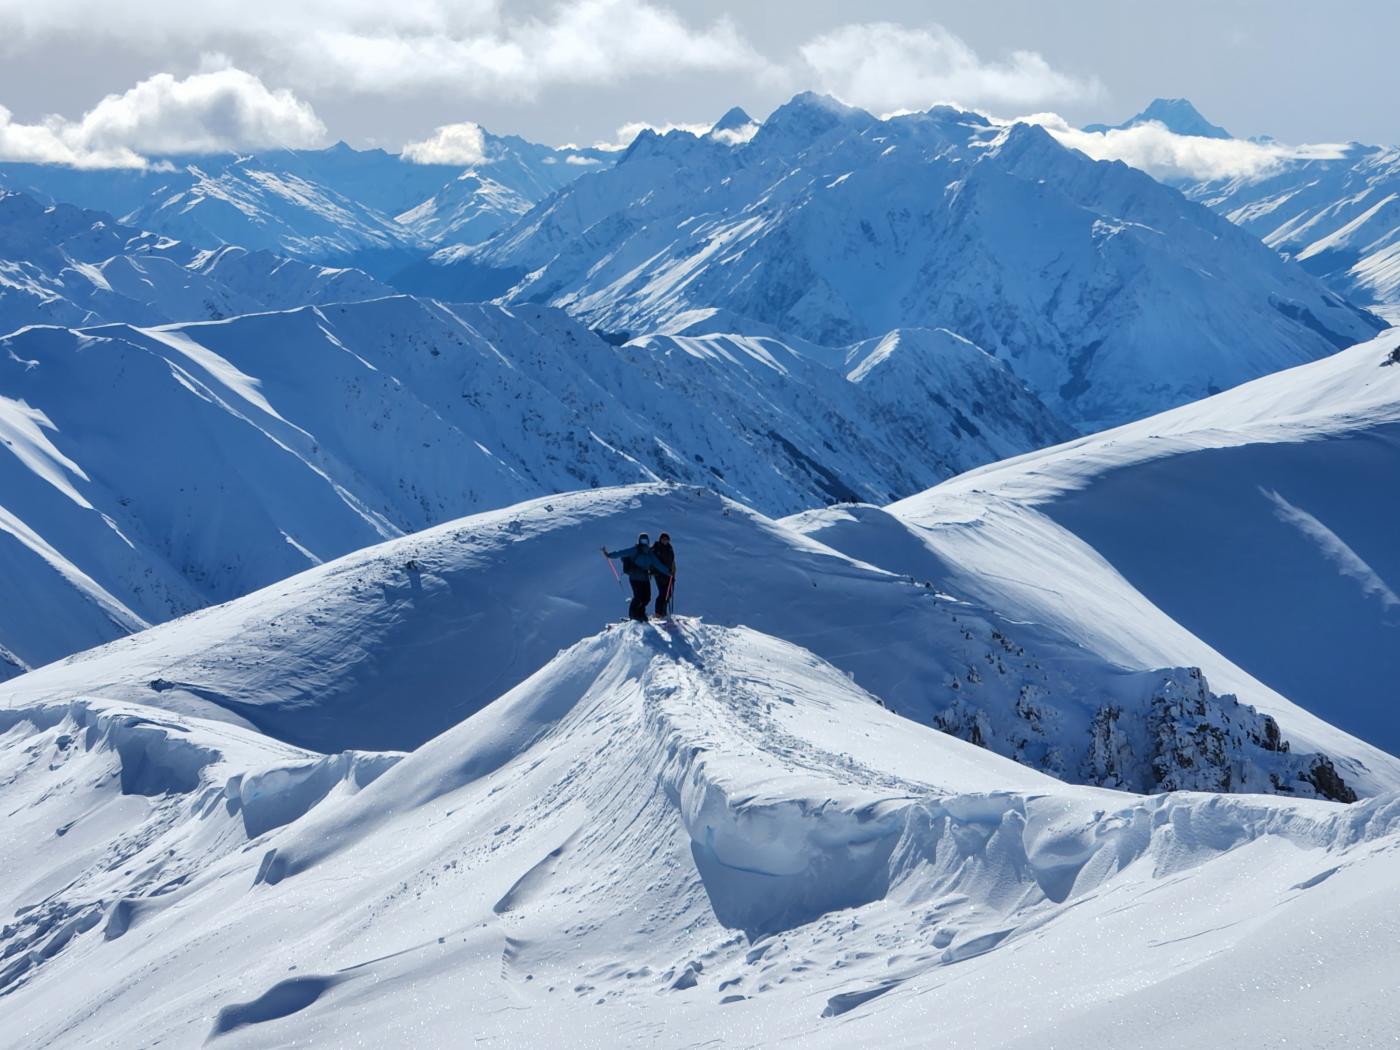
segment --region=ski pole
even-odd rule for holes
[[[676,568],[673,561],[668,581],[666,604],[668,615],[674,615],[674,586],[676,575]]]
[[[609,567],[616,580],[620,590],[624,590],[620,576],[607,553],[606,548],[602,548],[602,552]]]

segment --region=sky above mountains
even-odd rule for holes
[[[1105,0],[1050,5],[1028,0],[981,5],[870,0],[857,11],[831,0],[737,4],[697,0],[407,0],[390,6],[366,1],[219,0],[197,5],[168,0],[121,6],[89,0],[0,0],[0,154],[7,158],[121,165],[137,155],[225,148],[325,145],[337,139],[394,149],[429,138],[442,126],[470,120],[549,143],[623,142],[639,125],[708,124],[736,102],[760,116],[797,91],[811,87],[880,113],[950,101],[1007,116],[1052,110],[1073,123],[1123,120],[1156,96],[1187,96],[1211,119],[1243,136],[1267,133],[1287,142],[1397,141],[1393,109],[1366,70],[1387,68],[1389,42],[1400,29],[1400,9],[1381,0],[1357,0],[1341,12],[1296,0],[1184,0],[1169,7]]]

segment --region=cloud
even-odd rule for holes
[[[614,83],[637,75],[751,70],[763,67],[766,61],[741,37],[729,19],[721,18],[706,26],[690,25],[670,10],[644,0],[581,0],[556,5],[545,18],[491,19],[491,24],[468,28],[437,27],[429,30],[339,27],[317,28],[289,42],[300,74],[316,86],[337,86],[377,93],[433,87],[478,95],[527,99],[552,86]]]
[[[1102,91],[1097,82],[1056,71],[1038,52],[1014,51],[1003,61],[985,61],[964,41],[940,25],[911,27],[885,22],[846,25],[812,39],[800,47],[800,57],[819,88],[852,104],[879,112],[927,108],[942,101],[968,106],[1032,106],[1048,102],[1093,97]]]
[[[226,152],[275,146],[300,147],[319,145],[327,131],[310,106],[285,90],[270,91],[257,77],[235,68],[223,68],[178,79],[164,72],[142,81],[124,93],[108,95],[77,121],[51,115],[38,124],[14,124],[9,111],[0,106],[0,159],[94,168],[147,166],[147,154]]]
[[[236,51],[244,68],[276,69],[280,78],[308,93],[323,90],[381,95],[436,90],[462,97],[529,99],[550,87],[617,83],[640,75],[672,76],[692,72],[731,73],[764,69],[770,64],[745,40],[728,17],[689,21],[658,0],[555,0],[549,4],[500,3],[495,0],[404,0],[388,4],[366,0],[203,0],[147,0],[127,6],[94,0],[0,0],[0,22],[6,29],[0,52],[41,39],[64,39],[82,33],[102,36],[135,47],[165,46],[185,51],[216,48]]]
[[[471,122],[461,122],[438,127],[432,136],[424,140],[405,144],[401,152],[402,159],[419,164],[448,164],[471,165],[479,164],[486,159],[484,136],[480,126]]]
[[[1233,139],[1218,139],[1176,134],[1160,123],[1153,121],[1125,129],[1114,129],[1104,132],[1088,132],[1072,127],[1058,114],[1042,113],[1020,118],[1019,122],[1039,124],[1064,145],[1077,149],[1098,160],[1119,160],[1165,181],[1207,181],[1230,178],[1256,178],[1267,174],[1292,161],[1314,159],[1334,159],[1343,155],[1345,147],[1329,144],[1290,146],[1274,142],[1264,143]]]

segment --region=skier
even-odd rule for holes
[[[650,576],[653,572],[668,574],[669,570],[653,553],[647,533],[641,533],[635,546],[617,551],[608,551],[606,547],[601,548],[608,559],[621,559],[624,572],[628,577],[632,590],[632,600],[629,606],[629,617],[634,620],[647,621],[647,607],[650,601]]]
[[[667,618],[674,591],[675,567],[675,553],[668,533],[662,532],[652,550],[657,559],[665,566],[665,573],[654,573],[658,589],[655,607],[655,617],[660,618]]]

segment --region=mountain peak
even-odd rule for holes
[[[725,113],[711,128],[711,132],[732,131],[754,123],[753,119],[742,107],[734,106]]]
[[[1176,134],[1197,137],[1228,139],[1233,137],[1227,130],[1208,121],[1189,100],[1182,98],[1155,98],[1145,109],[1122,124],[1115,125],[1093,124],[1085,126],[1084,130],[1091,132],[1104,132],[1112,130],[1124,130],[1150,122],[1160,123]]]
[[[802,140],[809,141],[841,125],[872,122],[876,119],[863,110],[846,105],[832,96],[804,90],[773,111],[760,127],[760,134],[770,137],[776,134],[788,135]]]

